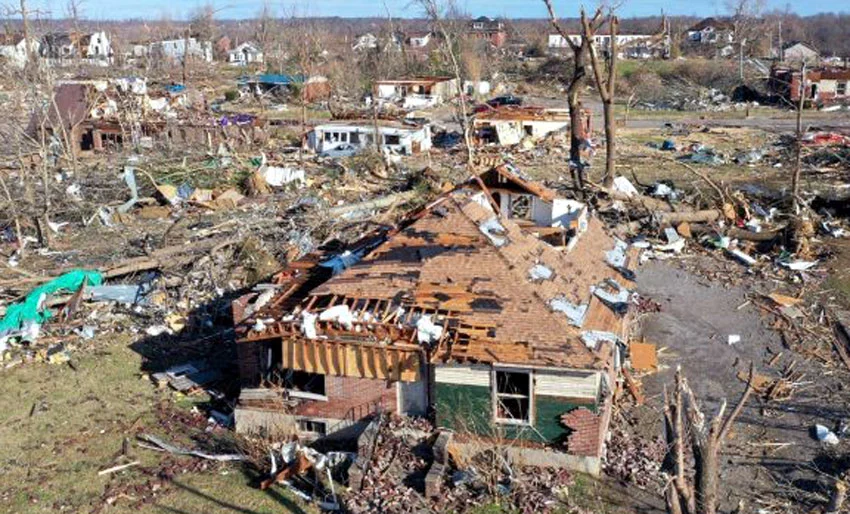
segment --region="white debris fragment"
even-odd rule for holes
[[[741,342],[741,336],[736,334],[732,334],[727,337],[727,343],[730,345],[736,344],[740,342]]]
[[[353,327],[354,317],[349,308],[348,305],[340,304],[341,305],[336,305],[322,312],[319,316],[319,321],[330,321],[338,323],[343,326],[347,330],[351,330]]]
[[[302,318],[301,329],[303,335],[308,339],[317,339],[316,323],[317,315],[305,310],[301,313]]]
[[[418,342],[421,344],[430,344],[438,341],[442,335],[443,330],[442,326],[435,325],[431,320],[431,315],[424,315],[416,322],[417,336]]]
[[[839,442],[838,436],[833,432],[826,427],[817,423],[814,427],[816,436],[819,442],[823,442],[829,445],[837,445]]]

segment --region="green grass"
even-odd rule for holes
[[[252,484],[254,477],[242,465],[204,463],[192,457],[175,457],[131,446],[130,458],[141,460],[141,466],[100,477],[97,472],[114,464],[125,437],[131,439],[140,430],[156,433],[169,440],[191,445],[184,430],[167,431],[160,425],[156,411],[158,403],[165,402],[166,408],[187,409],[195,403],[186,401],[183,408],[175,406],[170,392],[157,390],[150,381],[140,375],[141,357],[129,348],[126,337],[97,344],[104,349],[98,352],[79,350],[72,355],[78,372],[66,365],[28,364],[0,371],[0,410],[4,418],[0,431],[0,513],[90,512],[213,513],[243,513],[314,512],[296,501],[282,488],[261,491]],[[150,493],[153,487],[160,488],[150,502],[137,506],[133,500]],[[168,467],[183,470],[171,477],[159,475]],[[113,496],[113,505],[105,505],[108,496]],[[115,491],[128,492],[126,498]]]

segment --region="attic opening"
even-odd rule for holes
[[[531,374],[528,372],[495,370],[495,418],[497,422],[513,424],[530,424],[531,418]]]

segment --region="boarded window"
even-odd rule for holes
[[[515,371],[497,371],[495,373],[495,396],[496,404],[495,417],[498,422],[522,424],[529,424],[531,419],[531,373]]]

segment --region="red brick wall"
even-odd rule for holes
[[[579,407],[562,416],[562,423],[573,431],[568,437],[567,446],[568,453],[581,456],[599,456],[600,450],[600,426],[601,416],[596,414],[585,408]]]
[[[305,400],[294,409],[293,414],[300,416],[335,419],[343,419],[347,418],[360,419],[372,413],[378,405],[385,411],[397,411],[396,384],[381,380],[331,376],[326,376],[325,388],[328,401],[319,401]]]

